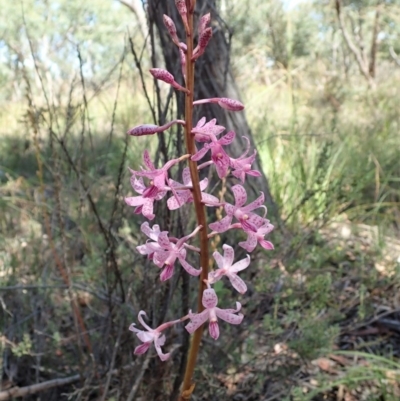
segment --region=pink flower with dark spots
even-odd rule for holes
[[[260,177],[262,175],[259,171],[251,169],[251,166],[255,159],[257,153],[255,149],[252,156],[247,156],[250,149],[250,142],[248,138],[244,137],[247,141],[248,145],[246,150],[243,155],[236,159],[230,158],[230,166],[233,170],[232,173],[236,178],[240,179],[242,183],[244,183],[246,174],[256,177]]]
[[[131,170],[133,174],[131,178],[131,184],[133,188],[137,193],[141,194],[141,196],[125,197],[126,204],[130,206],[135,207],[134,212],[136,214],[141,214],[150,220],[154,219],[155,215],[153,214],[154,202],[162,199],[166,195],[167,191],[166,189],[161,189],[152,184],[148,187],[145,186],[141,177],[138,180],[135,175],[137,173]]]
[[[225,275],[230,281],[232,285],[239,293],[243,294],[247,291],[247,287],[245,283],[237,274],[240,271],[245,269],[249,266],[250,262],[250,257],[251,256],[247,255],[246,259],[242,259],[234,264],[232,264],[234,259],[234,252],[233,248],[225,244],[224,246],[223,244],[224,254],[223,258],[219,252],[214,252],[213,256],[218,266],[218,269],[210,272],[208,275],[208,283],[213,284],[218,281]]]
[[[202,117],[198,122],[196,126],[192,129],[191,133],[194,134],[194,137],[197,142],[209,142],[213,140],[216,140],[216,136],[222,133],[225,129],[225,127],[216,124],[216,119],[213,119],[206,123],[206,117]]]
[[[211,159],[215,165],[219,178],[224,178],[228,174],[229,164],[229,157],[226,153],[222,146],[230,145],[234,139],[235,135],[235,131],[231,131],[218,140],[214,137],[210,143],[205,143],[202,149],[201,149],[191,157],[191,160],[198,161],[202,159],[207,153],[211,148]]]
[[[257,228],[256,232],[246,231],[247,235],[247,240],[243,242],[239,242],[239,246],[243,247],[247,252],[251,252],[254,250],[258,243],[266,250],[271,250],[275,248],[271,242],[264,239],[265,235],[269,234],[274,228],[274,227],[269,220],[265,219],[264,222],[257,221],[255,224]]]
[[[261,195],[257,199],[246,206],[242,206],[247,202],[247,194],[245,188],[240,185],[236,185],[231,188],[235,199],[235,205],[233,205],[226,203],[224,207],[227,214],[224,218],[219,221],[210,224],[209,227],[213,230],[219,233],[227,231],[230,227],[233,217],[237,219],[241,225],[242,229],[247,232],[257,232],[257,222],[264,221],[264,218],[251,212],[254,210],[261,207],[265,208],[264,204],[264,195],[261,191]]]
[[[161,232],[159,225],[153,225],[151,229],[148,222],[144,222],[141,226],[141,230],[146,236],[150,238],[153,242],[147,242],[143,245],[137,246],[136,248],[141,255],[148,255],[149,259],[153,259],[154,252],[163,250],[158,243],[158,238]]]
[[[154,227],[152,232],[149,231],[148,226],[143,224],[141,228],[144,233],[152,239],[156,236],[153,242],[146,242],[146,244],[138,246],[137,249],[142,255],[148,255],[158,267],[163,269],[160,275],[161,281],[165,281],[171,278],[174,272],[175,261],[178,259],[181,265],[190,275],[197,276],[201,273],[201,269],[196,269],[186,261],[186,248],[194,250],[199,252],[200,250],[187,244],[188,240],[197,234],[197,232],[202,228],[199,225],[192,233],[177,240],[173,240],[168,237],[168,231],[159,232],[154,232]],[[149,236],[153,234],[153,238]]]
[[[167,322],[161,325],[155,329],[150,328],[144,321],[142,316],[146,316],[146,313],[144,311],[140,311],[138,315],[138,319],[141,324],[146,330],[140,330],[136,328],[134,323],[130,324],[129,330],[134,332],[139,339],[143,343],[136,347],[134,351],[134,355],[141,355],[145,353],[149,348],[152,343],[154,343],[156,351],[158,355],[162,361],[166,361],[170,357],[170,353],[164,354],[160,348],[165,344],[166,337],[161,332],[173,325],[180,322],[180,320],[178,320]]]
[[[130,170],[135,176],[139,176],[148,178],[151,180],[151,184],[158,188],[160,190],[165,190],[168,180],[168,170],[174,165],[176,164],[181,160],[177,159],[173,159],[167,162],[162,168],[156,169],[153,164],[150,158],[149,152],[146,149],[143,154],[143,161],[147,169],[141,167],[141,171],[136,171]]]
[[[193,202],[193,197],[192,190],[193,186],[192,182],[189,168],[185,168],[182,173],[183,185],[171,179],[169,181],[169,186],[174,189],[175,194],[167,200],[167,205],[170,210],[175,210],[179,208],[185,204]],[[207,206],[213,206],[219,204],[219,200],[215,196],[208,194],[204,192],[201,192],[202,198],[202,202]],[[205,178],[200,181],[200,190],[203,191],[207,187],[209,179]]]
[[[209,335],[215,340],[217,340],[219,336],[219,331],[218,318],[219,318],[231,324],[239,325],[243,319],[243,314],[239,313],[241,306],[240,302],[236,302],[236,309],[221,309],[217,307],[218,302],[218,298],[214,290],[210,288],[203,291],[202,303],[206,310],[196,314],[189,312],[190,322],[185,327],[188,332],[192,334],[194,332],[209,319]]]

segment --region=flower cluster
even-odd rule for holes
[[[273,249],[273,244],[264,238],[275,228],[266,217],[265,199],[262,191],[258,198],[247,204],[247,194],[244,185],[247,176],[258,177],[262,174],[258,171],[251,168],[256,156],[256,151],[250,152],[250,141],[246,138],[247,148],[241,156],[235,159],[229,156],[226,149],[234,140],[236,135],[233,130],[223,134],[225,127],[218,125],[216,119],[207,120],[203,116],[193,128],[191,121],[175,120],[161,126],[149,124],[139,125],[128,130],[128,134],[134,136],[150,135],[163,132],[175,124],[184,125],[190,140],[193,141],[194,152],[169,161],[160,168],[155,168],[146,149],[143,155],[144,166],[138,171],[130,170],[132,188],[139,196],[125,197],[126,204],[133,207],[136,214],[141,214],[150,221],[154,219],[154,203],[160,201],[169,193],[167,205],[170,210],[176,210],[185,205],[195,202],[194,190],[198,190],[199,195],[197,202],[209,207],[223,207],[226,215],[220,220],[208,224],[210,230],[209,237],[233,229],[241,230],[246,240],[237,244],[250,253],[259,245],[265,249]],[[150,328],[143,320],[144,311],[139,312],[138,319],[145,330],[139,330],[133,323],[130,327],[142,343],[133,351],[138,355],[146,352],[153,342],[161,360],[167,360],[170,355],[162,352],[161,348],[165,343],[164,331],[175,324],[189,320],[185,327],[189,333],[193,333],[208,320],[209,334],[216,341],[220,334],[218,318],[232,324],[241,324],[244,315],[240,313],[241,305],[238,301],[234,309],[218,309],[218,298],[212,286],[225,276],[237,293],[244,294],[247,290],[247,284],[237,274],[248,267],[250,263],[250,256],[235,262],[234,248],[227,244],[223,244],[223,256],[217,251],[213,253],[217,268],[209,272],[205,283],[207,287],[201,294],[204,309],[195,313],[191,311],[180,319],[164,323],[155,329]],[[141,226],[141,231],[149,238],[145,244],[137,246],[138,252],[148,258],[161,270],[160,277],[161,281],[169,280],[174,274],[176,262],[191,276],[199,276],[208,266],[193,267],[187,260],[188,253],[201,253],[202,249],[190,244],[201,230],[207,230],[207,224],[200,223],[191,233],[179,238],[172,237],[157,224],[151,226],[145,221]],[[207,14],[200,18],[198,26],[198,44],[194,49],[180,41],[174,22],[168,16],[164,16],[164,23],[173,41],[179,49],[185,87],[178,83],[175,77],[166,70],[157,68],[149,70],[154,78],[170,85],[190,97],[193,89],[187,82],[187,64],[192,63],[203,54],[211,38],[210,15]],[[198,170],[209,166],[214,168],[219,178],[231,177],[240,182],[231,187],[234,203],[222,202],[215,196],[206,192],[208,179],[199,180]],[[193,107],[208,103],[215,104],[230,112],[239,112],[245,108],[239,101],[223,97],[190,101]],[[187,2],[183,0],[176,0],[176,6],[181,16],[187,35],[191,37],[191,25],[186,6]],[[195,164],[196,168],[183,168],[182,184],[170,178],[170,169],[183,162]],[[210,160],[197,165],[210,151],[211,156]]]

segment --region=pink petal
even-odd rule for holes
[[[136,192],[140,194],[142,194],[142,193],[146,188],[145,186],[142,178],[137,179],[135,175],[132,175],[131,179],[130,180],[132,186],[135,191]]]
[[[171,249],[171,245],[170,241],[168,237],[168,232],[166,231],[164,231],[160,233],[158,237],[158,243],[162,248],[167,249]]]
[[[242,170],[234,170],[233,172],[232,170],[232,175],[239,179],[240,179],[240,180],[243,184],[245,180],[245,172]]]
[[[259,241],[260,245],[265,249],[268,250],[272,250],[274,249],[274,245],[270,242],[266,240],[263,240],[263,239]]]
[[[220,332],[219,333],[219,328],[218,321],[211,321],[209,324],[209,333],[211,337],[215,340],[217,340],[219,336]]]
[[[153,261],[158,267],[162,268],[171,254],[171,253],[172,252],[162,250],[154,252],[153,259]],[[176,260],[175,258],[174,262]]]
[[[200,190],[203,191],[208,185],[208,180],[209,179],[205,178],[199,182]],[[190,185],[192,185],[192,183],[190,180]]]
[[[227,175],[229,167],[229,158],[226,153],[222,147],[219,143],[216,143],[215,145],[211,147],[211,158],[215,164],[218,176],[222,179],[223,178]]]
[[[189,193],[185,193],[184,191],[181,191],[179,195],[176,197],[174,196],[168,199],[167,202],[167,206],[169,210],[174,210],[178,209],[184,205],[186,202],[187,204],[187,199],[189,198],[190,194],[190,191],[188,191]]]
[[[234,195],[235,201],[235,206],[241,207],[242,206],[246,203],[247,199],[247,195],[246,191],[244,187],[240,185],[236,185],[231,188]]]
[[[201,273],[201,269],[198,270],[193,267],[183,258],[178,256],[178,258],[182,266],[187,272],[188,273],[193,276],[199,276]]]
[[[224,244],[223,246],[224,252],[224,267],[229,267],[232,265],[234,258],[234,251],[232,247],[228,245]]]
[[[156,341],[155,343],[155,348],[157,353],[160,358],[161,361],[165,361],[169,358],[171,354],[169,353],[165,354],[162,352],[160,344],[159,345]]]
[[[190,316],[191,321],[185,326],[186,330],[191,334],[199,328],[209,317],[209,310],[205,309],[207,310],[205,310],[198,314],[194,314]]]
[[[183,182],[185,186],[189,186],[192,185],[190,170],[187,166],[186,169],[185,167],[182,173],[182,176]]]
[[[218,142],[222,145],[228,145],[232,143],[236,135],[234,131],[230,131],[220,139],[219,140]]]
[[[219,199],[216,197],[207,193],[202,192],[201,195],[202,203],[203,203],[207,206],[214,206],[219,203]]]
[[[218,298],[216,294],[215,290],[210,288],[211,289],[208,289],[204,290],[202,297],[202,303],[204,307],[208,309],[216,307],[216,306],[218,303]]]
[[[149,220],[153,220],[155,216],[153,213],[153,200],[151,199],[146,199],[146,201],[143,205],[142,208],[142,212],[143,216],[149,219]]]
[[[221,254],[217,251],[216,250],[213,254],[213,256],[220,270],[224,268],[224,259]]]
[[[169,279],[173,276],[174,270],[174,265],[166,264],[160,275],[160,279],[161,281],[165,281]]]
[[[228,215],[219,221],[209,224],[210,229],[219,233],[220,233],[224,232],[228,230],[230,225],[232,221],[232,216]]]
[[[141,331],[140,331],[136,334],[140,341],[144,342],[145,343],[151,343],[154,339],[154,334],[149,332]]]
[[[271,225],[267,219],[267,223],[266,223],[262,226],[259,228],[258,233],[264,235],[268,234],[273,231],[274,227],[272,224]]]
[[[263,205],[265,200],[264,194],[265,193],[261,192],[261,195],[255,200],[246,206],[242,208],[242,211],[246,213],[247,212],[249,212]]]
[[[244,242],[239,242],[239,246],[240,246],[246,250],[248,252],[252,252],[256,247],[258,242],[257,240],[257,236],[253,233],[248,233],[248,236],[246,241]]]
[[[268,220],[254,213],[249,213],[249,217],[248,221],[252,224],[258,228],[264,225]]]
[[[233,313],[229,312],[229,310],[224,310],[219,308],[215,308],[215,312],[218,317],[227,322],[231,324],[236,324],[236,325],[241,323],[243,319],[243,314],[239,314],[237,315]]]
[[[134,197],[127,197],[124,199],[126,204],[129,206],[140,206],[144,204],[146,200],[141,196],[136,196]]]
[[[239,293],[244,294],[247,290],[247,286],[243,280],[235,274],[228,274],[227,276],[229,279],[232,285]]]
[[[143,154],[143,161],[146,167],[150,170],[155,170],[155,168],[150,158],[149,152],[146,149]]]
[[[204,145],[202,149],[201,149],[191,157],[191,160],[194,161],[198,161],[202,159],[209,150],[210,148],[205,145]]]
[[[234,264],[229,268],[229,272],[232,273],[236,273],[245,269],[249,266],[250,262],[250,257],[248,254],[246,258],[239,261]]]
[[[149,343],[144,343],[140,345],[135,348],[134,353],[136,355],[141,355],[145,353],[149,348],[151,344],[151,342],[147,342]]]
[[[246,172],[248,173],[247,174],[251,176],[257,177],[261,177],[261,173],[259,171],[255,170],[250,170]]]

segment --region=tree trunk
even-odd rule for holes
[[[216,97],[225,97],[240,100],[240,96],[230,66],[230,43],[232,34],[228,27],[216,10],[216,0],[197,0],[195,17],[199,18],[206,13],[211,12],[211,25],[213,29],[213,36],[204,54],[196,61],[196,88],[195,99],[202,99]],[[178,38],[185,39],[180,16],[176,10],[175,1],[148,0],[148,9],[150,25],[156,24],[159,36],[166,67],[176,77],[182,77],[179,59],[179,53],[175,44],[173,44],[163,23],[163,14],[167,15],[173,19],[178,29]],[[234,142],[229,149],[230,156],[235,158],[241,155],[246,147],[247,143],[242,136],[246,136],[250,141],[251,147],[255,148],[254,140],[244,112],[229,112],[216,105],[206,105],[198,106],[195,110],[195,124],[200,117],[204,116],[208,119],[216,118],[219,124],[225,126],[229,130],[235,131],[236,137]],[[258,155],[252,167],[263,174],[260,178],[247,180],[245,185],[250,198],[259,197],[260,190],[264,192],[270,216],[276,222],[279,218],[278,209],[272,198],[267,178],[263,172],[260,159]],[[183,96],[178,99],[178,113],[183,113]],[[182,78],[177,80],[182,84]]]

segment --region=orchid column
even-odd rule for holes
[[[219,138],[226,127],[218,125],[215,119],[207,122],[205,118],[200,119],[193,127],[193,106],[200,107],[205,103],[213,103],[229,111],[241,111],[245,107],[239,102],[228,98],[194,99],[194,69],[196,60],[203,54],[212,36],[209,13],[201,17],[197,27],[197,44],[194,48],[194,36],[193,17],[196,0],[174,0],[182,20],[186,35],[186,44],[179,40],[174,22],[164,14],[164,23],[173,41],[180,50],[184,86],[178,83],[173,75],[162,69],[153,69],[149,72],[156,78],[172,86],[185,95],[185,119],[172,121],[160,127],[152,124],[140,125],[129,130],[128,134],[134,136],[151,135],[164,132],[174,124],[182,124],[185,129],[186,154],[169,161],[161,168],[155,168],[147,151],[142,155],[145,167],[140,171],[131,170],[132,176],[131,181],[133,189],[141,195],[125,198],[126,204],[135,207],[135,213],[140,214],[150,220],[154,220],[153,208],[154,202],[161,201],[169,192],[171,196],[166,203],[170,211],[192,202],[197,220],[197,226],[194,231],[179,239],[170,236],[168,232],[161,230],[159,225],[155,224],[151,227],[148,222],[142,224],[141,229],[151,240],[136,248],[143,255],[147,255],[161,271],[160,278],[162,282],[173,277],[176,260],[188,274],[199,277],[198,302],[196,314],[191,311],[179,319],[164,323],[152,330],[144,321],[145,312],[140,310],[138,318],[145,330],[138,330],[133,323],[130,328],[143,344],[136,347],[135,354],[144,354],[153,342],[161,360],[167,360],[170,354],[164,354],[161,348],[165,342],[165,336],[163,332],[173,325],[189,320],[185,327],[189,333],[193,333],[180,399],[185,400],[190,399],[194,386],[192,379],[202,336],[204,323],[209,320],[209,335],[216,340],[220,335],[218,318],[232,324],[240,324],[243,318],[240,302],[236,302],[236,309],[222,309],[217,307],[218,299],[212,285],[225,276],[239,293],[243,294],[247,290],[247,286],[237,273],[250,265],[250,255],[234,264],[234,249],[227,244],[223,245],[223,256],[218,252],[214,252],[213,256],[218,266],[217,270],[208,272],[209,256],[209,237],[233,229],[240,229],[248,239],[238,244],[250,253],[259,244],[266,249],[273,249],[272,244],[263,238],[274,228],[265,217],[266,212],[263,193],[254,201],[245,206],[247,195],[243,186],[239,184],[233,186],[232,190],[235,201],[234,205],[220,202],[215,196],[204,192],[208,184],[207,179],[199,180],[199,170],[208,167],[215,168],[219,178],[225,178],[231,173],[232,177],[244,183],[247,174],[256,178],[261,174],[250,167],[257,156],[255,151],[249,155],[249,146],[242,156],[237,159],[230,158],[223,148],[232,143],[236,134],[232,130]],[[208,225],[212,231],[208,233],[205,206],[214,207],[223,206],[227,215],[221,220]],[[183,171],[182,184],[169,178],[169,170],[179,163],[189,164]],[[198,269],[186,261],[187,251],[200,253],[200,261]],[[200,247],[192,246],[187,242],[197,236]],[[197,164],[210,151],[212,160]],[[265,211],[262,216],[253,211],[261,208]],[[195,142],[202,144],[201,148],[197,149]]]

